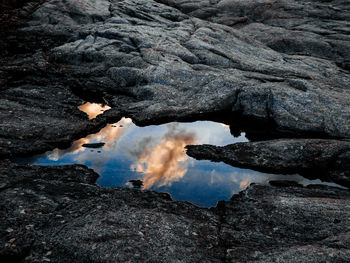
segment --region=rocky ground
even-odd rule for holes
[[[156,124],[171,121],[209,119],[229,123],[233,135],[245,130],[251,142],[220,147],[204,146],[189,147],[188,154],[199,158],[225,162],[238,166],[279,173],[298,172],[309,178],[319,178],[349,186],[350,89],[350,6],[347,0],[258,0],[190,0],[73,0],[59,1],[1,0],[0,6],[0,159],[29,155],[68,145],[75,139],[97,131],[108,123],[115,122],[125,115],[139,125]],[[171,201],[168,195],[122,189],[105,189],[94,184],[97,174],[80,166],[50,168],[18,165],[3,161],[0,168],[1,222],[0,262],[45,261],[67,262],[136,261],[173,261],[194,262],[198,261],[323,262],[347,262],[350,253],[349,232],[349,190],[317,186],[306,188],[290,183],[275,182],[273,186],[252,186],[230,201],[221,203],[214,209],[201,209],[189,204]],[[112,108],[92,121],[76,107],[84,101],[107,102]]]
[[[313,179],[319,178],[329,182],[334,182],[350,188],[350,141],[313,139],[280,139],[278,140],[270,140],[258,142],[240,143],[228,145],[223,147],[211,145],[190,145],[186,147],[188,155],[200,160],[206,159],[218,162],[222,161],[226,163],[237,167],[254,169],[264,172],[290,174],[298,173],[308,178]]]
[[[117,188],[104,188],[93,184],[98,175],[84,166],[47,167],[23,166],[2,162],[0,168],[1,174],[0,197],[0,213],[2,220],[0,228],[1,262],[248,262],[347,262],[350,255],[349,247],[350,243],[349,227],[350,221],[350,191],[324,186],[312,186],[305,188],[293,182],[272,182],[273,187],[253,185],[227,202],[221,201],[216,208],[209,209],[199,208],[189,203],[172,201],[168,194]]]

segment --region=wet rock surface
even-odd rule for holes
[[[349,187],[350,185],[350,142],[337,140],[305,139],[280,139],[278,140],[241,143],[233,144],[221,147],[212,145],[196,145],[186,146],[188,155],[200,160],[205,159],[219,162],[222,161],[228,164],[244,168],[249,168],[265,172],[290,174],[299,173],[308,178],[314,179],[317,178],[328,181],[333,182]]]
[[[306,262],[330,261],[335,262],[347,262],[350,255],[349,245],[350,195],[348,191],[336,188],[323,186],[310,186],[306,188],[287,182],[276,187],[253,185],[227,202],[221,201],[216,208],[209,209],[199,208],[189,203],[172,201],[168,194],[117,188],[104,188],[93,184],[98,175],[84,166],[42,167],[23,165],[16,165],[5,161],[0,164],[0,213],[2,220],[0,227],[0,262],[118,262],[122,261],[143,262],[147,261],[156,262],[224,262],[239,261],[272,262],[278,260],[285,262],[295,262],[301,258]]]

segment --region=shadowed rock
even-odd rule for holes
[[[127,182],[130,182],[134,188],[139,189],[143,186],[143,181],[141,180],[130,180]]]
[[[337,262],[346,262],[350,251],[348,247],[350,236],[348,230],[341,230],[349,224],[349,208],[350,196],[348,190],[338,190],[332,187],[312,185],[305,187],[295,186],[273,187],[254,185],[237,195],[233,196],[229,202],[219,202],[216,211],[221,217],[222,226],[220,231],[222,244],[225,248],[226,256],[226,262],[314,262],[330,261]]]
[[[85,143],[87,144],[83,144],[82,147],[89,148],[100,148],[104,146],[106,144],[104,143]]]
[[[0,228],[0,262],[12,262],[16,258],[27,261],[38,259],[48,258],[53,262],[125,262],[129,260],[140,262],[150,261],[163,262],[184,259],[188,262],[203,261],[219,262],[214,251],[218,241],[217,233],[218,217],[208,210],[199,208],[187,203],[171,201],[169,194],[118,188],[104,188],[94,184],[97,174],[83,166],[42,167],[30,166],[21,166],[3,162],[0,167],[0,214],[2,221]]]
[[[61,86],[52,86],[46,87],[39,85],[27,85],[14,88],[10,88],[1,92],[0,107],[0,158],[15,156],[20,156],[38,153],[53,149],[57,147],[68,147],[73,140],[95,132],[104,127],[107,121],[103,116],[89,122],[87,115],[76,108],[81,104],[81,100],[72,94],[69,89]],[[46,92],[49,87],[50,92]]]
[[[171,262],[175,260],[186,262],[222,262],[239,261],[272,262],[270,261],[293,262],[300,258],[305,262],[315,262],[326,261],[347,262],[350,255],[348,247],[349,241],[348,227],[350,223],[349,219],[350,195],[348,191],[337,188],[322,186],[303,187],[285,184],[283,188],[253,185],[226,202],[220,202],[216,208],[206,209],[197,207],[188,203],[172,201],[168,194],[117,188],[103,188],[94,184],[98,174],[82,165],[49,167],[23,165],[17,165],[7,162],[0,162],[0,216],[2,220],[0,227],[0,262],[29,261],[72,262],[124,262],[130,260],[136,262],[152,261],[157,262]]]
[[[308,178],[314,179],[319,178],[323,180],[334,182],[349,187],[350,185],[350,142],[346,141],[313,139],[280,139],[280,140],[240,143],[233,144],[221,147],[210,145],[196,145],[186,146],[188,155],[200,160],[205,159],[218,162],[221,161],[231,165],[243,168],[249,168],[265,172],[289,174],[299,173]]]

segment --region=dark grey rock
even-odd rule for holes
[[[58,147],[67,147],[74,140],[97,131],[106,125],[106,121],[104,118],[99,118],[89,121],[87,115],[76,108],[83,101],[77,97],[67,88],[60,86],[23,85],[19,87],[7,89],[1,92],[0,107],[0,158],[26,155],[43,152]]]
[[[19,56],[9,52],[0,68],[3,94],[0,103],[7,107],[5,95],[16,89],[39,89],[42,95],[42,89],[68,89],[80,97],[89,92],[104,97],[113,108],[105,115],[117,120],[121,115],[131,117],[139,125],[161,123],[174,120],[219,119],[223,117],[233,120],[238,116],[252,120],[264,120],[273,124],[277,131],[306,134],[315,134],[328,137],[349,137],[349,85],[350,81],[349,72],[339,65],[345,63],[348,44],[345,31],[340,30],[342,48],[332,48],[332,53],[342,50],[337,56],[297,53],[291,48],[286,51],[271,48],[272,44],[266,43],[259,38],[260,34],[271,40],[275,35],[275,31],[260,31],[259,25],[282,31],[298,19],[298,27],[305,27],[323,19],[329,19],[334,27],[345,28],[348,8],[345,2],[337,1],[335,9],[342,7],[343,12],[334,11],[330,3],[322,3],[321,9],[317,0],[307,4],[280,2],[257,3],[250,1],[213,1],[209,4],[218,10],[215,14],[226,13],[230,16],[241,9],[250,16],[244,28],[233,28],[223,24],[213,23],[221,21],[195,14],[196,10],[206,13],[206,5],[201,1],[188,2],[175,2],[178,9],[152,1],[141,0],[109,1],[105,0],[79,1],[63,1],[48,1],[39,6],[24,26],[12,34],[28,46],[23,55]],[[261,11],[263,7],[276,14],[283,10],[279,16],[270,15],[259,22],[259,16],[266,14]],[[313,48],[304,36],[309,30],[305,30],[299,40],[305,39],[305,46]],[[4,156],[13,151],[3,144]],[[45,131],[49,125],[46,121],[40,128]],[[309,20],[300,19],[310,11]],[[76,99],[70,92],[62,91],[72,99]],[[22,108],[14,109],[14,114],[21,114]],[[11,123],[22,125],[20,121],[11,119]],[[69,132],[63,128],[62,133],[70,137]],[[330,50],[322,46],[316,50]],[[255,30],[247,28],[256,25]],[[38,139],[39,144],[45,143]],[[344,61],[336,60],[342,57]]]
[[[143,186],[143,181],[141,180],[130,180],[127,182],[130,182],[134,188],[139,189]]]
[[[188,155],[200,160],[206,159],[218,162],[222,161],[228,164],[244,168],[249,168],[265,172],[289,174],[299,173],[308,178],[314,179],[319,178],[323,180],[334,182],[349,187],[350,185],[350,154],[350,142],[348,141],[317,139],[281,139],[277,140],[256,142],[238,143],[221,147],[212,145],[196,145],[186,146]]]
[[[215,160],[225,160],[239,166],[278,172],[300,171],[304,174],[347,185],[349,181],[349,144],[344,139],[350,137],[349,8],[347,1],[247,1],[239,0],[211,1],[135,0],[113,1],[104,0],[1,1],[0,8],[0,158],[38,153],[57,147],[66,147],[75,139],[96,131],[108,123],[116,122],[123,116],[132,118],[138,124],[145,125],[177,120],[209,119],[214,120],[245,121],[261,130],[261,123],[268,123],[279,134],[332,137],[338,140],[287,140],[258,142],[218,148],[211,146],[198,146]],[[272,186],[253,185],[227,202],[220,202],[216,208],[204,209],[182,202],[175,202],[166,194],[115,188],[103,188],[94,184],[97,174],[83,166],[51,167],[24,166],[2,161],[0,168],[0,262],[124,262],[128,261],[175,262],[349,262],[349,191],[330,187],[312,186],[305,188],[290,182],[272,182]],[[91,121],[76,108],[84,100],[107,103],[113,108]]]
[[[226,262],[338,262],[348,262],[347,256],[350,251],[348,246],[350,237],[348,232],[349,218],[347,214],[349,203],[349,191],[323,186],[311,185],[307,187],[293,186],[273,187],[254,185],[237,195],[233,196],[230,201],[219,203],[216,210],[221,216],[222,225],[220,231],[222,243],[226,250]]]
[[[104,143],[86,143],[88,144],[83,144],[82,147],[91,148],[100,148],[104,146],[106,144]]]
[[[253,185],[230,200],[220,202],[216,208],[206,209],[197,207],[189,203],[172,201],[168,194],[117,188],[104,188],[93,184],[98,175],[84,166],[42,167],[1,162],[0,167],[0,214],[2,221],[0,228],[0,262],[47,262],[142,262],[235,262],[297,262],[301,257],[304,262],[318,262],[322,261],[347,262],[350,255],[348,234],[350,195],[349,191],[325,186],[310,186],[306,188],[290,184],[283,187],[273,187]]]
[[[310,56],[290,55],[280,53],[255,40],[242,31],[187,16],[175,9],[147,1],[143,2],[130,0],[111,5],[111,18],[106,19],[103,24],[95,23],[78,26],[79,39],[53,49],[51,55],[57,63],[62,63],[74,72],[90,70],[89,77],[85,81],[87,86],[103,79],[104,86],[98,87],[101,92],[107,92],[110,103],[140,124],[163,122],[174,120],[203,118],[208,115],[221,115],[224,111],[229,117],[231,112],[257,119],[263,119],[274,122],[279,129],[315,133],[338,137],[349,137],[349,117],[348,93],[349,75],[331,61]],[[112,94],[124,94],[137,100],[137,102],[120,104],[117,96]],[[42,6],[41,12],[60,17],[59,8]],[[54,25],[55,30],[59,30],[74,17]],[[33,23],[42,23],[42,13],[38,12]],[[167,17],[170,13],[180,18],[175,22]],[[50,23],[44,23],[40,28],[44,30],[51,27]],[[130,18],[130,13],[139,15]],[[29,27],[24,30],[34,30]],[[125,46],[129,47],[125,53]]]
[[[189,203],[172,201],[169,194],[118,188],[105,188],[98,186],[93,183],[98,175],[91,170],[81,166],[44,167],[26,166],[21,166],[8,163],[2,163],[0,169],[1,190],[0,213],[2,220],[0,227],[0,256],[1,262],[14,262],[15,257],[26,262],[36,261],[43,262],[48,258],[53,262],[125,262],[129,261],[138,262],[174,262],[178,261],[191,262],[199,261],[208,262],[220,262],[216,257],[215,248],[218,244],[218,238],[217,233],[219,221],[217,216],[208,210],[199,208]]]
[[[269,181],[269,184],[273,186],[282,187],[303,187],[302,185],[294,181],[284,180],[272,180],[274,181]]]
[[[350,39],[349,34],[350,8],[347,2],[343,0],[329,1],[318,0],[308,1],[289,0],[275,1],[271,0],[263,1],[230,0],[218,1],[195,0],[191,1],[165,0],[156,0],[174,7],[189,15],[217,23],[224,24],[243,31],[248,35],[253,37],[276,51],[288,54],[310,56],[326,59],[333,61],[343,68],[349,71],[350,53],[348,48]]]

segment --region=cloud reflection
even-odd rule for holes
[[[60,149],[56,149],[49,153],[47,157],[48,159],[53,161],[57,161],[63,156],[68,153],[75,154],[82,152],[87,149],[81,146],[84,144],[95,142],[103,142],[106,144],[102,147],[105,149],[115,148],[118,142],[120,137],[124,134],[125,128],[132,124],[132,120],[129,118],[122,118],[120,121],[114,124],[109,124],[98,132],[98,133],[90,135],[86,137],[73,142],[70,148],[62,150]],[[79,158],[82,159],[81,155]]]
[[[86,113],[89,117],[89,119],[93,119],[97,117],[97,116],[101,114],[105,111],[111,109],[109,108],[112,108],[107,105],[102,105],[104,104],[86,102],[82,105],[79,106],[78,109]]]
[[[161,186],[168,185],[184,176],[187,171],[187,166],[186,161],[188,157],[185,152],[184,147],[189,144],[196,144],[195,133],[189,132],[183,129],[179,129],[177,124],[168,125],[168,130],[159,143],[153,146],[147,146],[142,149],[142,151],[136,151],[137,153],[138,162],[130,168],[137,170],[135,171],[145,174],[145,177],[143,178],[144,188],[149,188],[155,185]]]
[[[240,182],[240,188],[243,189],[244,189],[249,186],[251,182],[249,181],[251,180],[244,180]]]

